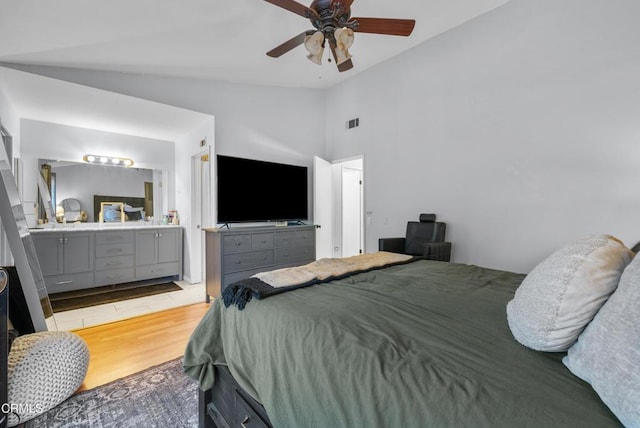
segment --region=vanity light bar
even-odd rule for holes
[[[133,166],[134,162],[133,160],[128,158],[112,157],[97,155],[84,155],[83,158],[84,161],[89,163],[106,165],[117,166],[129,167]]]

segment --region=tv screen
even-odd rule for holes
[[[308,186],[307,167],[217,155],[217,187],[218,223],[304,220],[308,219]]]

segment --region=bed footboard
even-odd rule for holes
[[[215,373],[216,382],[211,389],[204,391],[199,391],[199,428],[229,428],[233,427],[272,428],[269,419],[262,405],[246,393],[233,378],[227,368],[223,366],[215,366]]]

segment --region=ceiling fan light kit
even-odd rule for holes
[[[348,50],[352,45],[354,41],[354,32],[349,28],[339,28],[335,30],[334,35],[336,42],[336,61],[338,65],[342,64],[348,60],[352,57]]]
[[[369,18],[351,18],[351,6],[354,0],[314,0],[309,7],[303,5],[294,0],[264,0],[270,3],[309,19],[315,30],[308,30],[281,44],[267,53],[270,57],[278,58],[303,43],[309,54],[306,58],[321,66],[324,49],[328,43],[339,71],[342,72],[353,68],[352,57],[348,50],[353,45],[355,38],[354,32],[386,35],[409,36],[412,32],[416,21],[407,19]]]
[[[304,45],[308,52],[307,58],[311,61],[319,65],[323,64],[322,63],[322,58],[324,51],[324,42],[325,38],[323,32],[318,31],[310,35],[305,36]]]

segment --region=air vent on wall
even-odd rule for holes
[[[352,119],[346,122],[346,127],[347,129],[351,129],[359,126],[359,118],[354,118],[356,119]]]

